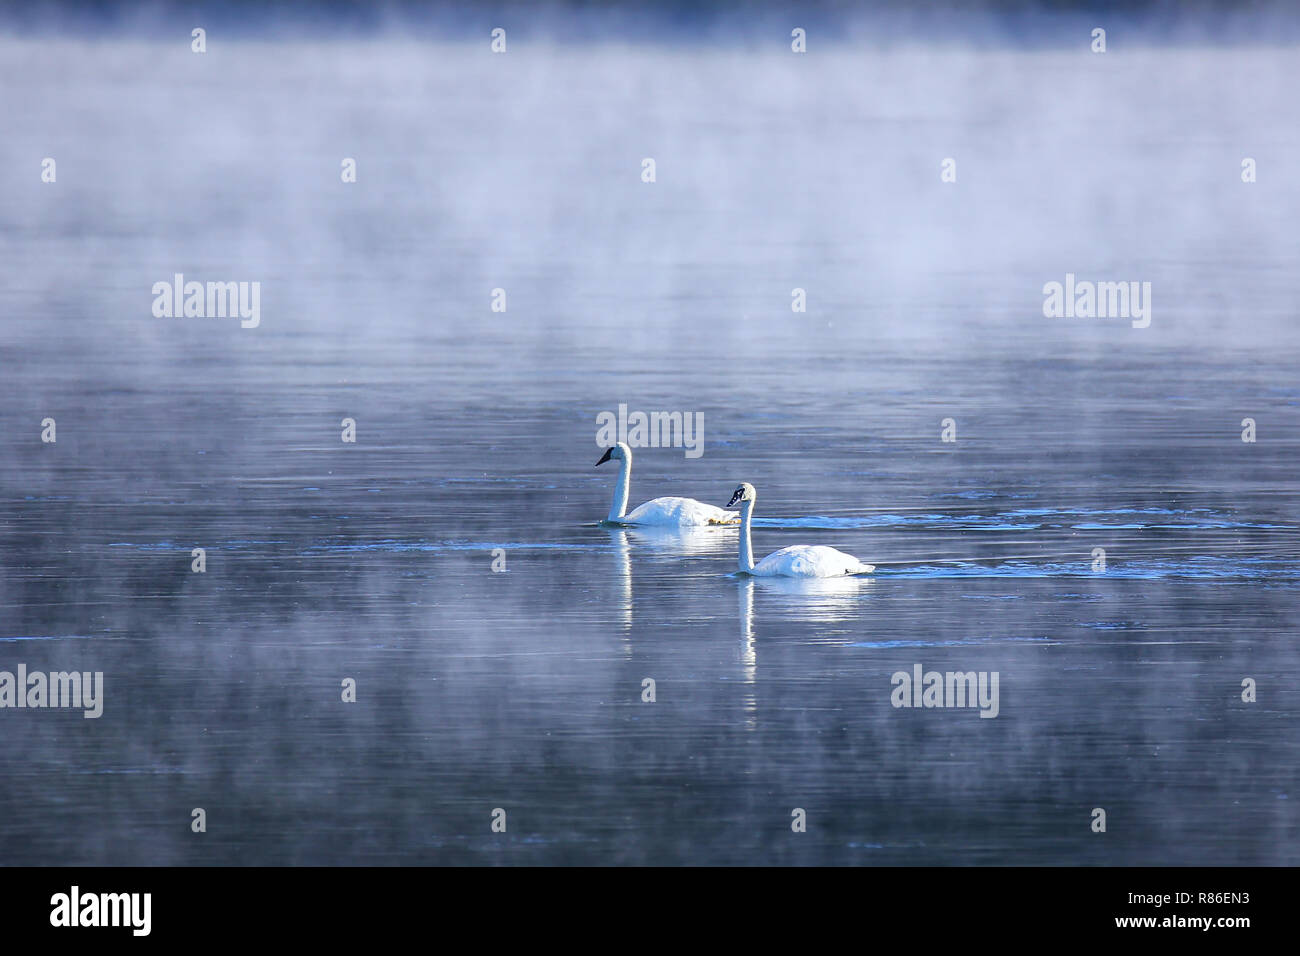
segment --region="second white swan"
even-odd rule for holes
[[[796,545],[783,548],[754,563],[750,535],[751,519],[757,492],[750,483],[740,483],[727,506],[741,502],[741,527],[739,553],[739,573],[760,576],[822,578],[866,574],[874,571],[874,566],[861,562],[858,558],[827,546]]]
[[[597,467],[607,461],[615,460],[620,462],[620,469],[612,503],[606,522],[627,525],[650,525],[663,527],[691,528],[721,525],[734,525],[738,523],[738,513],[709,505],[694,499],[673,496],[656,498],[637,507],[630,513],[626,513],[629,490],[632,453],[630,447],[621,441],[609,448],[596,464]]]

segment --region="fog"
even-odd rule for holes
[[[0,23],[0,667],[104,672],[104,716],[7,711],[0,857],[94,863],[478,862],[1294,864],[1297,689],[1295,448],[1300,441],[1297,35],[1286,7],[1142,6],[1134,13],[1050,5],[827,7],[791,14],[772,4],[700,12],[682,5],[435,8],[334,4],[307,18],[286,8],[54,4]],[[599,415],[623,405],[699,416],[704,455],[638,449],[632,500],[680,493],[721,505],[742,479],[761,489],[758,554],[804,540],[837,546],[879,567],[873,581],[842,593],[737,587],[735,536],[682,541],[602,529],[614,477],[595,469]],[[891,708],[889,674],[916,666],[1001,673],[999,717]],[[154,314],[155,285],[185,281],[259,283],[260,321]],[[1150,325],[1122,316],[1044,315],[1047,284],[1150,283]],[[1100,804],[1115,814],[1114,838],[1094,839],[1086,815]],[[792,805],[811,809],[807,841],[785,842]],[[502,840],[486,828],[497,805],[518,821]],[[211,810],[210,840],[188,830],[194,806]],[[1260,679],[1259,707],[1240,702],[1243,675]],[[656,710],[639,698],[646,675],[661,681]],[[345,677],[358,679],[356,706],[338,698]]]
[[[6,338],[47,335],[53,317],[34,313],[92,297],[101,318],[67,343],[92,345],[99,330],[158,338],[156,326],[116,328],[117,317],[134,316],[151,283],[181,271],[200,279],[262,280],[270,336],[357,323],[360,309],[368,339],[443,320],[445,309],[478,304],[497,286],[535,320],[512,328],[514,340],[551,340],[573,327],[619,325],[642,348],[706,319],[731,349],[745,348],[732,323],[788,313],[792,287],[805,288],[813,310],[870,339],[940,335],[926,315],[944,314],[942,335],[1003,333],[1061,343],[1095,339],[1099,322],[1044,321],[1042,285],[1065,278],[1153,282],[1154,324],[1145,334],[1118,337],[1131,350],[1163,345],[1248,348],[1295,340],[1290,314],[1296,267],[1296,49],[1287,45],[1170,41],[1189,26],[1151,32],[1119,19],[1108,31],[1106,53],[1093,53],[1086,16],[1033,14],[1035,44],[1008,35],[1007,16],[971,19],[966,42],[947,24],[929,46],[913,22],[891,43],[866,17],[809,33],[807,54],[792,54],[788,29],[746,27],[729,36],[712,18],[641,38],[610,11],[611,29],[574,40],[562,26],[587,14],[556,9],[524,15],[504,54],[491,54],[489,28],[451,43],[394,7],[386,19],[352,40],[340,29],[286,35],[282,20],[256,21],[230,36],[209,27],[207,53],[192,54],[187,30],[163,40],[154,29],[54,30],[0,39],[7,134],[0,146],[6,272]],[[648,325],[629,310],[628,293],[673,306]],[[106,276],[95,271],[106,250],[130,253],[126,267]],[[40,181],[41,158],[57,160],[58,187]],[[84,256],[52,257],[51,238],[73,243]],[[358,182],[339,183],[342,158],[357,160]],[[1242,183],[1243,159],[1256,161],[1258,182]],[[640,182],[645,157],[656,161],[656,182]],[[715,299],[706,317],[691,307],[703,294]],[[956,182],[940,181],[947,159]]]

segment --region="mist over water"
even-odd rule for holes
[[[1295,806],[1300,403],[1297,49],[1266,34],[1232,45],[1111,27],[1106,54],[1090,53],[1088,28],[1009,45],[980,32],[890,42],[865,25],[791,53],[785,17],[765,42],[565,30],[558,12],[490,54],[487,22],[474,35],[210,33],[205,55],[154,29],[0,35],[0,669],[103,671],[105,712],[0,709],[0,860],[16,864],[1300,864]],[[740,480],[756,485],[755,553],[826,543],[878,566],[871,580],[787,583],[738,579],[734,529],[683,536],[602,527],[616,475],[596,467],[596,414],[620,406],[703,414],[704,455],[636,448],[629,503],[676,494],[723,506]],[[892,673],[923,669],[1000,673],[1000,713],[891,706]],[[1121,318],[1044,318],[1044,283],[1079,280],[1151,282],[1150,327]],[[185,280],[261,282],[261,320],[154,317],[153,285]],[[207,572],[191,573],[191,548],[207,549]],[[206,808],[207,833],[190,832],[192,808]],[[1106,808],[1107,833],[1089,830],[1093,807]],[[807,809],[808,832],[790,832],[794,807]],[[508,832],[490,832],[495,807],[508,810]],[[43,418],[57,419],[57,443],[40,441]],[[42,158],[57,160],[57,182],[41,182]]]

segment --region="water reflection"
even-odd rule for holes
[[[104,671],[104,716],[7,713],[0,763],[0,859],[15,863],[796,863],[1297,864],[1294,766],[1300,659],[1295,647],[1299,327],[1292,321],[1294,178],[1228,191],[1208,207],[1150,171],[1184,166],[1187,138],[1159,134],[1097,144],[1092,123],[1039,107],[1079,76],[1077,54],[1001,55],[977,89],[956,79],[945,56],[732,58],[646,48],[535,50],[530,86],[468,46],[435,58],[377,43],[332,48],[356,95],[340,100],[320,78],[319,51],[286,44],[231,44],[223,83],[138,71],[139,49],[108,43],[0,55],[0,86],[25,103],[0,138],[0,168],[23,169],[64,114],[73,169],[95,167],[94,203],[28,176],[0,202],[0,255],[23,280],[0,287],[0,472],[0,669]],[[592,529],[609,504],[608,479],[589,466],[594,414],[622,403],[701,411],[709,429],[704,459],[658,451],[656,489],[693,494],[731,474],[757,475],[791,518],[754,521],[771,547],[814,538],[893,569],[868,580],[735,579],[737,530]],[[1117,129],[1155,113],[1222,146],[1255,136],[1260,118],[1288,115],[1294,51],[1220,52],[1222,70],[1203,70],[1201,53],[1132,51],[1078,100]],[[978,102],[945,101],[944,128],[994,144],[1021,139],[1027,114],[1049,124],[1026,150],[986,149],[982,172],[937,206],[934,176],[896,176],[933,97],[876,111],[860,91],[929,78]],[[1039,321],[1042,282],[1099,251],[1120,277],[1160,280],[1172,310],[1141,331],[1122,323]],[[150,316],[150,284],[207,261],[210,279],[268,279],[261,327]],[[891,709],[889,673],[918,664],[1002,673],[1000,716]],[[670,186],[628,188],[625,151],[644,117],[639,90],[664,88],[658,136],[678,156]],[[410,159],[386,166],[384,189],[322,177],[360,102],[372,152]],[[790,842],[764,828],[806,793],[827,823]],[[246,114],[250,95],[275,115],[258,149],[213,131]],[[479,322],[483,292],[502,282],[537,320]],[[195,841],[184,823],[198,796],[224,808],[220,839]],[[1101,798],[1123,807],[1124,833],[1096,840],[1085,815]],[[1250,77],[1251,109],[1220,113],[1223,74]],[[169,116],[180,151],[134,135],[153,114]],[[807,315],[786,313],[790,277],[821,290]],[[487,833],[483,807],[516,806],[508,841]],[[827,95],[865,106],[853,123],[825,124]],[[959,444],[938,441],[939,403],[962,423]],[[872,208],[889,229],[863,232],[846,207]],[[1243,704],[1239,681],[1250,674],[1277,689]],[[1260,442],[1243,445],[1234,427],[1247,413],[1261,422]],[[33,423],[57,416],[58,444],[42,444]],[[661,679],[655,706],[636,698],[644,676]],[[341,416],[358,420],[357,444],[339,442]],[[341,678],[357,678],[358,703],[339,702]],[[195,546],[208,548],[206,574],[189,571]],[[429,96],[458,76],[460,97]],[[1199,292],[1249,289],[1248,302]],[[268,178],[264,154],[288,162]]]
[[[641,548],[667,555],[674,554],[685,556],[718,555],[730,554],[733,558],[737,547],[737,535],[734,527],[671,529],[646,526],[626,529],[632,540]]]
[[[863,614],[861,602],[867,598],[875,580],[869,576],[845,576],[829,578],[749,577],[762,592],[772,596],[772,605],[804,622],[822,624],[844,624],[857,619]]]
[[[608,529],[608,534],[614,549],[615,580],[618,586],[618,599],[616,603],[620,610],[622,625],[622,638],[625,655],[630,658],[631,654],[631,633],[634,623],[634,596],[633,592],[631,547],[626,529]]]
[[[753,621],[754,594],[755,586],[752,576],[741,576],[737,589],[741,635],[741,651],[742,679],[745,686],[743,705],[745,716],[745,730],[752,731],[757,725],[757,699],[756,695],[757,661],[757,649],[755,639]]]

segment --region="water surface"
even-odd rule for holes
[[[0,40],[5,136],[0,143],[0,669],[103,671],[105,714],[1,710],[0,861],[21,864],[1300,864],[1296,830],[1299,366],[1296,183],[1281,171],[1297,149],[1294,51],[1133,51],[1103,60],[1070,53],[827,50],[819,57],[711,47],[517,46],[504,58],[468,44],[224,43],[204,58],[156,44]],[[601,527],[616,476],[596,467],[595,415],[619,406],[704,413],[705,455],[638,449],[631,501],[678,493],[723,505],[742,479],[758,486],[757,554],[795,543],[827,543],[879,565],[872,579],[808,586],[736,578],[734,530],[681,537]],[[1153,322],[1043,319],[1041,287],[1065,274],[1154,283]],[[191,279],[261,281],[262,322],[153,318],[151,285],[180,271]],[[892,673],[924,669],[999,672],[1000,713],[891,707]],[[1268,176],[1243,185],[1239,158],[1257,154]],[[58,158],[58,183],[39,183],[39,157]],[[958,183],[939,182],[940,159],[958,157]],[[339,182],[342,157],[358,159],[358,183]],[[207,549],[207,573],[191,573],[191,548]],[[57,419],[57,443],[40,442],[42,418]],[[190,832],[192,808],[207,810],[207,833]],[[791,833],[791,809],[807,810],[807,833]],[[490,832],[492,809],[507,810],[507,833]],[[657,182],[639,180],[645,156],[657,158]],[[490,311],[492,289],[507,289],[507,312]],[[808,312],[790,311],[794,287],[807,290]],[[1108,812],[1107,833],[1089,829],[1094,807]],[[1241,702],[1242,679],[1258,682],[1258,702]],[[340,441],[343,418],[357,421],[356,444]]]

